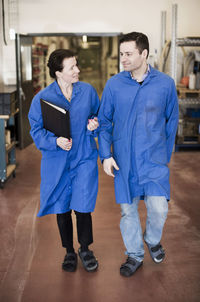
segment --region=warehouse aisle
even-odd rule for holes
[[[146,250],[144,265],[135,275],[129,278],[119,276],[119,268],[121,263],[125,258],[123,245],[119,229],[120,211],[114,200],[113,180],[104,174],[100,165],[100,177],[99,192],[96,210],[93,215],[94,235],[94,243],[91,247],[94,251],[99,261],[99,270],[94,273],[86,273],[79,260],[78,270],[74,273],[62,272],[61,265],[65,252],[60,245],[60,240],[56,224],[55,215],[51,215],[41,218],[36,218],[39,202],[39,192],[40,154],[32,144],[27,148],[17,152],[17,159],[19,163],[16,173],[16,178],[8,181],[4,189],[0,191],[0,240],[1,244],[0,251],[0,302],[77,302],[81,301],[90,302],[148,302],[152,301],[175,302],[196,302],[200,300],[200,222],[199,218],[200,206],[200,184],[199,180],[200,162],[200,152],[181,152],[173,154],[171,165],[172,199],[170,203],[170,209],[163,237],[163,244],[166,250],[166,259],[161,265],[154,264]],[[140,211],[143,229],[146,215],[145,206],[141,201]],[[75,244],[76,250],[79,245]]]

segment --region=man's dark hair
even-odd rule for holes
[[[134,41],[135,41],[137,49],[138,49],[140,54],[141,54],[144,49],[147,49],[147,56],[148,58],[149,50],[149,43],[148,38],[145,34],[138,32],[130,32],[132,33],[125,34],[121,36],[119,42],[121,44],[125,42]]]
[[[47,65],[49,68],[49,73],[52,78],[56,79],[56,75],[55,73],[56,71],[60,71],[60,73],[63,69],[63,60],[66,58],[70,58],[75,56],[75,55],[71,50],[65,49],[57,49],[50,54],[49,59]]]

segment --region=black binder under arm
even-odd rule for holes
[[[68,111],[49,102],[42,99],[40,99],[42,113],[43,121],[44,128],[52,132],[57,136],[60,137],[64,137],[70,139],[70,120],[69,111]]]

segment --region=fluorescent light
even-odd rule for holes
[[[85,35],[83,35],[82,39],[83,43],[86,43],[87,41],[87,36]]]
[[[9,33],[10,37],[10,40],[15,40],[15,29],[11,28],[10,29]]]

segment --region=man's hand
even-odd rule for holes
[[[104,159],[103,164],[104,172],[108,175],[114,177],[114,175],[112,171],[112,167],[113,167],[117,170],[119,170],[119,168],[116,163],[114,159],[112,158],[114,157],[111,157],[107,159]]]
[[[96,116],[95,118],[91,119],[88,120],[87,130],[88,129],[90,131],[96,130],[98,127],[99,126],[98,119]]]
[[[72,141],[71,137],[70,140],[66,138],[62,137],[58,137],[56,141],[58,146],[64,150],[69,151],[71,149],[72,145]]]

